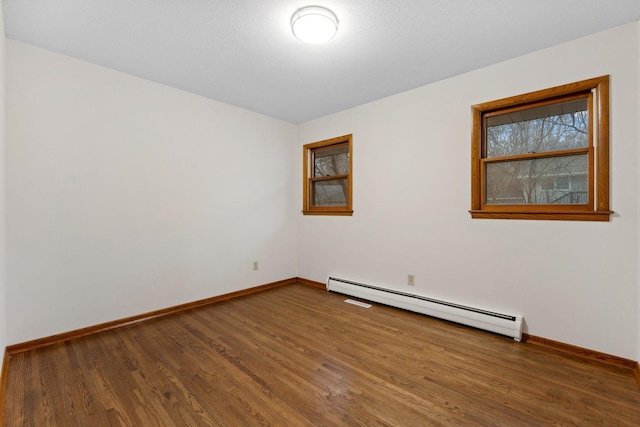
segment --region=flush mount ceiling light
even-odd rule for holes
[[[294,36],[305,43],[312,44],[318,44],[326,42],[332,39],[336,34],[338,27],[338,20],[335,14],[328,9],[317,6],[309,6],[300,9],[294,13],[291,19],[291,25]]]

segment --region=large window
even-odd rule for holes
[[[307,215],[352,215],[352,135],[347,135],[340,137],[305,145],[303,151],[303,213]]]
[[[611,213],[609,209],[609,105],[608,76],[597,78],[473,106],[472,165],[472,203],[471,214],[473,218],[544,219],[608,221]]]

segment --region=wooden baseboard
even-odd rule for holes
[[[7,380],[9,365],[10,356],[7,350],[5,348],[3,359],[1,371],[0,376],[0,427],[3,425],[5,403],[6,399]]]
[[[9,356],[34,349],[43,347],[105,331],[111,330],[184,311],[243,296],[287,285],[298,283],[298,278],[292,278],[284,280],[208,298],[146,313],[100,324],[29,341],[8,346],[5,351]]]
[[[300,278],[299,277],[295,280],[297,280],[298,284],[321,289],[326,290],[326,284],[319,282],[313,281],[308,279]]]
[[[527,334],[523,334],[522,341],[528,343],[552,349],[588,360],[598,362],[606,365],[629,369],[636,370],[636,379],[640,374],[637,369],[638,364],[636,361],[591,350],[556,341]]]
[[[217,296],[125,318],[25,342],[8,346],[5,350],[0,380],[0,402],[4,402],[4,395],[6,384],[6,377],[10,357],[15,354],[106,331],[115,329],[153,319],[239,297],[287,285],[296,284],[322,289],[327,289],[324,283],[298,277],[275,282]],[[640,363],[627,359],[528,334],[523,334],[522,341],[528,343],[552,349],[588,360],[632,370],[640,387]],[[2,419],[0,415],[0,426]]]

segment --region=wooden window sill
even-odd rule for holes
[[[471,210],[469,211],[473,219],[518,219],[541,220],[560,220],[583,221],[609,221],[613,211],[566,211],[544,212],[527,212],[521,211],[517,212],[509,211],[493,211]]]
[[[305,215],[325,215],[330,216],[328,215],[335,216],[352,216],[353,214],[353,210],[302,210],[301,212]]]

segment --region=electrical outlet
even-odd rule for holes
[[[259,263],[258,261],[254,261],[253,264],[253,269],[254,271],[259,270]]]
[[[415,284],[415,276],[413,274],[409,274],[408,277],[407,284],[410,286],[414,286]]]

